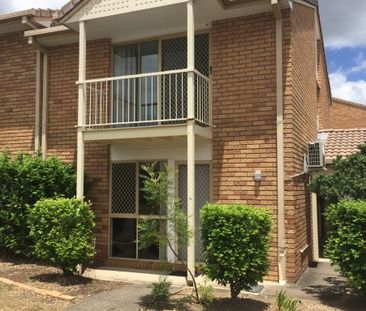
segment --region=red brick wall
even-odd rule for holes
[[[70,163],[76,166],[76,158],[77,118],[78,96],[77,87],[75,83],[78,79],[78,46],[74,44],[52,48],[49,52],[50,56],[49,107],[48,123],[49,121],[48,134],[48,154],[57,156]],[[87,198],[91,200],[96,214],[96,262],[103,263],[107,256],[108,244],[108,222],[109,200],[109,147],[107,144],[95,143],[86,143],[85,170],[89,187]],[[106,77],[111,76],[111,44],[109,40],[99,40],[87,44],[87,79]]]
[[[0,114],[1,118],[0,127],[0,151],[7,149],[10,153],[19,152],[32,152],[34,148],[35,103],[36,79],[36,52],[33,47],[29,46],[22,32],[4,35],[0,35]]]
[[[277,229],[276,166],[276,74],[275,41],[275,21],[273,13],[262,14],[215,22],[212,27],[211,34],[213,81],[213,123],[215,127],[213,131],[213,200],[223,203],[246,203],[261,207],[267,207],[272,211],[274,224],[272,245],[270,254],[271,262],[270,278],[277,281],[277,244],[276,233]],[[255,183],[253,179],[254,173],[258,169],[262,170],[263,179],[261,183]]]
[[[268,207],[273,215],[274,230],[270,255],[271,261],[270,279],[277,280],[277,235],[276,134],[276,101],[275,20],[272,12],[258,15],[215,22],[212,29],[213,103],[213,122],[215,126],[213,136],[213,190],[214,200],[223,203],[246,203],[259,207]],[[286,183],[285,188],[287,257],[287,277],[290,282],[295,282],[307,266],[311,256],[311,241],[310,200],[306,178],[292,178],[292,176],[302,172],[304,157],[307,151],[307,143],[317,137],[317,124],[316,55],[315,19],[313,9],[295,4],[293,12],[284,11],[284,40],[285,124],[285,167]],[[255,169],[261,169],[263,176],[263,180],[259,185],[252,181]],[[310,245],[303,255],[299,251],[307,245]]]
[[[317,107],[316,61],[317,56],[314,9],[295,3],[291,15],[290,26],[291,30],[286,42],[291,48],[286,67],[285,98],[285,174],[286,178],[285,191],[287,247],[287,279],[291,282],[295,282],[306,268],[311,258],[311,216],[310,195],[308,189],[306,175],[296,176],[304,171],[304,156],[307,152],[307,143],[317,138]],[[300,250],[308,246],[305,252],[301,255]]]
[[[362,105],[341,100],[337,99],[333,99],[333,103],[330,109],[329,120],[327,126],[323,129],[341,129],[362,128],[366,128],[366,104]]]
[[[318,42],[318,104],[319,126],[320,129],[324,129],[329,128],[330,117],[331,103],[332,105],[329,83],[329,79],[327,70],[326,65],[327,67],[324,49],[323,43],[320,39]]]

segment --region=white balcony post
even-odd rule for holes
[[[85,90],[86,70],[86,35],[85,22],[80,20],[79,25],[79,86],[78,95],[78,119],[77,142],[77,199],[83,199],[84,195],[84,146],[83,127],[85,124],[84,109],[85,111]]]
[[[187,206],[188,228],[193,233],[187,251],[187,264],[194,276],[195,272],[195,135],[194,131],[195,105],[195,83],[194,81],[195,77],[194,73],[195,61],[195,37],[194,14],[194,7],[192,0],[187,3],[187,67],[189,71],[188,73],[187,88],[187,110],[188,114],[187,129]],[[188,281],[191,282],[191,277],[188,272],[187,275]]]

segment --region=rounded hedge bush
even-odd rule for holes
[[[94,240],[93,236],[94,220],[94,215],[90,203],[75,199],[57,198],[59,199],[46,199],[38,201],[30,211],[29,219],[30,235],[35,241],[34,250],[34,254],[39,258],[46,261],[50,264],[61,268],[65,274],[71,274],[75,272],[78,264],[82,264],[86,265],[90,264],[94,256]]]
[[[347,277],[351,286],[365,294],[366,294],[366,201],[348,201],[346,200],[327,208],[325,215],[329,225],[328,234],[328,238],[326,242],[325,251],[326,256],[331,260],[332,264],[336,265],[341,273]]]
[[[205,254],[205,272],[211,280],[215,280],[220,284],[225,286],[229,284],[231,291],[231,296],[234,300],[242,290],[248,290],[262,280],[267,273],[269,268],[268,249],[269,251],[271,224],[271,218],[267,209],[259,209],[244,205],[230,205],[208,204],[201,210],[201,216],[203,247]]]
[[[19,154],[14,157],[10,157],[7,153],[0,153],[0,247],[28,256],[32,255],[33,242],[29,236],[29,227],[26,225],[29,213],[29,209],[39,200],[44,198],[61,197],[72,197],[75,195],[76,183],[76,172],[73,167],[53,157],[44,160],[38,155]]]

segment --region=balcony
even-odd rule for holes
[[[193,119],[196,128],[202,128],[197,132],[208,139],[211,122],[211,83],[210,79],[196,70],[181,69],[177,70],[130,75],[89,80],[82,83],[84,96],[83,118],[84,122],[80,125],[85,133],[85,140],[112,140],[119,139],[167,136],[185,136],[187,122]],[[194,80],[194,118],[188,118],[188,80],[191,73]]]
[[[85,131],[102,129],[131,128],[151,126],[161,126],[187,123],[188,119],[187,110],[187,82],[189,70],[184,69],[162,72],[132,75],[90,80],[84,81],[85,99],[85,121],[82,125]],[[211,123],[210,116],[210,79],[194,69],[195,112],[194,117],[195,124],[205,127],[209,127]]]

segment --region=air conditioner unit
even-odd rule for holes
[[[308,168],[313,169],[319,168],[323,168],[325,164],[325,152],[324,145],[322,141],[315,141],[317,142],[312,142],[308,144]]]

